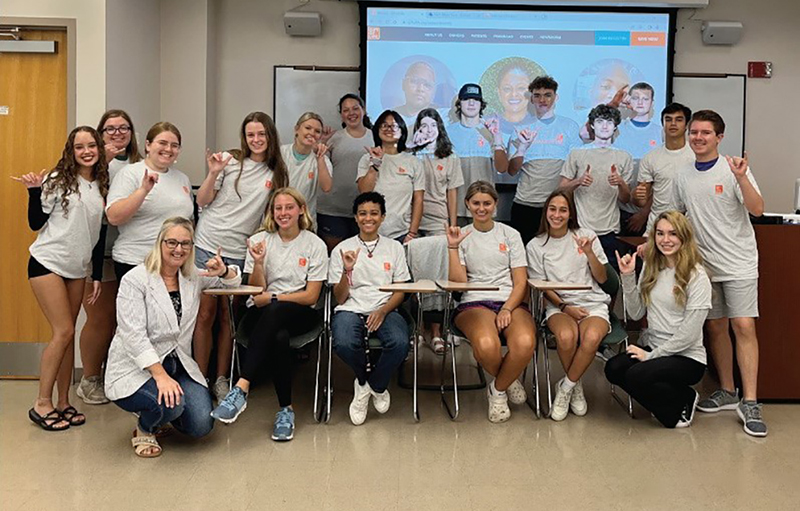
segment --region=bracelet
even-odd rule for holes
[[[221,279],[226,280],[230,271],[230,267],[228,266],[226,266],[226,271],[221,277]]]
[[[510,309],[506,307],[501,307],[500,311],[506,310],[507,311],[510,313],[514,312]]]
[[[447,248],[451,250],[458,250],[459,247],[457,246],[451,246],[449,244]]]
[[[562,301],[558,306],[559,309],[563,312],[568,305],[566,302]]]

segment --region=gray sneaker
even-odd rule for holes
[[[759,437],[763,437],[767,436],[767,427],[762,417],[762,405],[754,401],[746,401],[742,400],[736,408],[737,414],[743,423],[743,428],[746,433],[752,436]]]
[[[214,410],[210,413],[211,417],[224,423],[229,424],[234,422],[238,417],[247,408],[247,395],[239,386],[234,386]]]
[[[91,376],[82,378],[76,392],[79,398],[81,398],[86,404],[95,405],[102,405],[110,402],[104,392],[104,385],[101,376]]]
[[[227,395],[231,389],[230,379],[224,376],[218,376],[215,381],[213,388],[213,393],[218,403],[222,401]]]
[[[288,441],[293,439],[293,434],[295,427],[295,415],[293,410],[288,407],[283,407],[277,412],[272,434],[271,439],[277,441]]]
[[[715,413],[724,410],[735,410],[739,404],[738,389],[733,393],[723,389],[718,389],[712,393],[709,397],[700,401],[697,405],[697,409],[703,412],[710,413]]]

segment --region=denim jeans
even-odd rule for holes
[[[125,411],[139,414],[138,426],[141,431],[152,433],[167,423],[171,423],[178,431],[194,438],[200,438],[210,433],[215,422],[210,415],[212,408],[211,398],[208,389],[195,381],[188,375],[177,357],[167,356],[162,364],[167,374],[177,382],[183,391],[179,404],[169,409],[162,398],[162,404],[158,404],[158,389],[155,381],[152,377],[132,395],[113,402]]]
[[[333,347],[337,354],[354,372],[361,385],[368,381],[372,389],[377,392],[383,392],[388,387],[392,374],[406,358],[409,350],[409,335],[407,323],[397,311],[392,311],[387,315],[379,329],[373,334],[381,341],[382,349],[378,362],[374,365],[368,379],[366,373],[366,356],[364,348],[364,337],[366,333],[366,316],[347,311],[339,311],[334,314],[332,321]]]

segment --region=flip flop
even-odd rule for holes
[[[59,411],[64,420],[68,421],[70,424],[70,426],[80,426],[86,423],[86,418],[84,414],[80,412],[71,405],[63,410]]]
[[[70,423],[62,427],[55,427],[55,424],[63,421],[67,421],[58,410],[53,410],[43,416],[38,413],[32,408],[28,412],[29,419],[44,430],[47,431],[61,431],[69,429]]]

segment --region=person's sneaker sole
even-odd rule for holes
[[[748,435],[756,437],[766,437],[768,432],[758,432],[748,429],[746,421],[744,415],[741,411],[737,405],[736,411],[737,415],[743,424],[743,429]]]
[[[107,398],[104,400],[98,400],[87,398],[82,390],[80,386],[79,386],[76,391],[77,396],[86,404],[93,405],[101,405],[111,403]]]
[[[735,410],[738,408],[738,403],[729,404],[711,408],[702,406],[698,403],[696,409],[702,412],[707,413],[716,413],[720,411],[724,411]]]
[[[245,411],[247,407],[247,402],[245,402],[241,409],[238,410],[236,414],[232,418],[228,419],[224,418],[220,418],[216,417],[212,414],[211,417],[225,424],[230,424],[234,422],[238,419],[239,415]]]
[[[280,437],[275,435],[271,435],[271,439],[274,441],[280,442],[289,441],[293,439],[293,432],[288,436],[284,437]]]

